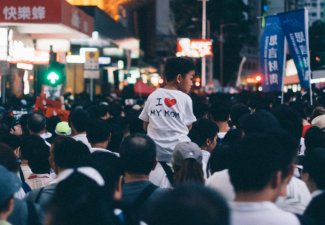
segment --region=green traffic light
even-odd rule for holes
[[[58,74],[54,72],[50,72],[47,76],[47,80],[50,81],[51,84],[54,85],[58,82],[60,78]]]

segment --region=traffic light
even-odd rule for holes
[[[320,70],[325,68],[325,52],[315,51],[313,52],[311,52],[311,61],[310,59],[311,69],[314,70]]]
[[[46,72],[45,73],[44,80],[44,84],[55,87],[56,86],[62,84],[65,80],[65,65],[60,63],[56,61],[56,53],[53,52],[52,48],[51,46],[50,53],[50,59],[49,66]]]

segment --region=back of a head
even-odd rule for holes
[[[244,137],[243,139],[232,151],[231,159],[229,165],[229,173],[231,182],[233,185],[236,192],[258,192],[264,189],[268,184],[277,171],[282,171],[282,178],[286,178],[289,171],[289,166],[292,162],[292,159],[288,160],[284,147],[272,135],[266,134],[254,134]]]
[[[304,213],[304,217],[306,217],[311,220],[313,225],[324,225],[325,223],[325,212],[324,214],[325,208],[325,194],[323,191],[323,193],[319,195],[312,199],[312,200],[306,209]]]
[[[192,127],[188,135],[192,142],[196,143],[196,144],[201,147],[206,144],[205,143],[207,139],[213,140],[217,134],[219,130],[216,124],[211,121],[207,119],[201,119],[194,123],[193,123]]]
[[[307,154],[306,155],[303,162],[303,171],[304,173],[308,173],[311,178],[315,183],[317,185],[317,189],[324,190],[325,188],[325,148],[316,148],[314,149],[313,149]]]
[[[80,141],[77,141],[72,138],[63,136],[60,136],[55,139],[52,145],[53,160],[58,167],[66,169],[69,168],[73,168],[77,166],[80,162],[90,155],[90,152],[88,147]]]
[[[251,113],[248,107],[246,105],[242,104],[236,104],[232,106],[230,110],[230,116],[232,124],[236,126],[238,129],[239,124],[239,120],[243,115]]]
[[[143,174],[148,175],[153,168],[155,164],[156,160],[156,146],[153,140],[149,136],[142,134],[135,134],[129,136],[125,138],[121,145],[120,150],[120,155],[125,171],[131,174]]]
[[[292,108],[288,106],[282,105],[277,107],[272,110],[272,114],[276,117],[279,122],[281,128],[282,128],[293,134],[295,137],[300,138],[302,134],[303,123],[302,122],[302,117]]]
[[[229,106],[225,104],[217,103],[216,103],[212,105],[210,109],[210,114],[213,120],[217,122],[227,122],[229,120],[230,110]]]
[[[75,172],[57,185],[56,190],[49,207],[47,218],[49,225],[67,225],[76,224],[83,225],[92,224],[96,225],[107,224],[107,225],[114,224],[112,201],[111,197],[106,194],[104,188],[100,186],[92,179],[83,174]]]
[[[23,140],[21,148],[24,155],[28,161],[28,164],[31,169],[33,173],[40,174],[42,174],[49,173],[50,169],[50,165],[48,160],[49,156],[49,148],[41,137],[36,135],[30,135]]]
[[[167,59],[164,70],[164,75],[167,82],[169,82],[174,81],[177,77],[179,75],[183,76],[183,77],[189,72],[193,70],[195,70],[195,66],[193,62],[191,60],[184,58],[178,57],[175,57]]]
[[[71,111],[70,115],[69,116],[69,121],[73,126],[76,130],[76,131],[81,133],[86,131],[87,125],[89,118],[89,114],[86,110],[78,108],[76,109]]]
[[[153,225],[199,225],[230,225],[230,214],[228,206],[226,202],[218,193],[203,186],[190,185],[176,188],[163,194],[157,199],[149,210],[148,224]]]
[[[241,117],[240,120],[240,129],[244,131],[245,135],[253,133],[263,133],[272,129],[280,128],[278,120],[269,112],[265,110],[259,110],[251,114],[247,114]]]
[[[46,128],[46,119],[44,115],[39,113],[32,113],[28,118],[27,123],[28,129],[32,132],[37,134],[38,133],[39,133]]]
[[[89,166],[95,168],[101,175],[105,181],[106,190],[108,191],[110,196],[113,196],[114,193],[118,184],[120,178],[123,174],[123,170],[122,166],[121,159],[115,155],[107,152],[95,151],[95,152],[91,154],[83,160],[80,164],[82,166]]]
[[[16,157],[13,151],[8,145],[1,143],[0,144],[0,165],[4,166],[7,170],[8,170],[15,173],[18,172],[19,165]]]
[[[204,178],[202,166],[202,154],[201,150],[198,145],[192,142],[182,142],[177,144],[174,150],[172,158],[172,163],[174,171],[174,179],[175,185],[179,185],[191,183],[204,184]]]
[[[13,134],[8,134],[4,135],[0,135],[0,142],[4,143],[14,150],[16,150],[19,146],[20,148],[21,141],[20,137],[17,136]]]
[[[229,160],[231,160],[229,156],[230,154],[231,156],[231,148],[229,145],[223,144],[218,146],[217,146],[216,150],[212,152],[208,162],[208,168],[211,174],[212,174],[215,172],[221,171],[228,168]]]
[[[308,152],[315,148],[320,147],[325,148],[325,132],[320,129],[321,128],[315,127],[310,127],[306,133],[305,138],[305,145],[306,147],[305,154],[308,154]]]
[[[111,133],[110,127],[108,125],[105,121],[98,119],[93,119],[95,120],[90,120],[87,126],[86,132],[87,134],[87,138],[88,140],[91,144],[104,142],[108,140]]]

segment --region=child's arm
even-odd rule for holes
[[[146,133],[147,131],[147,130],[149,122],[144,121],[143,124],[143,128]]]

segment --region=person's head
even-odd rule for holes
[[[231,155],[231,148],[229,145],[221,144],[223,145],[218,145],[216,149],[212,152],[210,158],[209,156],[208,166],[207,164],[208,169],[210,172],[212,174],[216,172],[221,171],[228,168],[229,160],[229,155]]]
[[[120,147],[120,154],[121,160],[123,164],[125,172],[131,175],[134,174],[145,175],[149,175],[150,171],[155,168],[156,162],[156,146],[153,140],[148,136],[144,134],[135,134],[129,136],[125,138]]]
[[[68,123],[69,122],[63,121],[57,124],[55,129],[55,133],[60,136],[70,136],[72,132],[71,129],[71,128]]]
[[[96,144],[102,144],[105,149],[110,141],[111,136],[111,132],[110,128],[106,122],[102,120],[98,119],[90,120],[87,126],[86,131],[87,138],[90,144],[93,146]]]
[[[212,120],[216,122],[227,122],[229,119],[230,110],[229,108],[226,104],[222,104],[218,103],[217,104],[213,104],[210,109],[210,115]]]
[[[89,114],[86,110],[79,108],[76,109],[71,111],[71,112],[69,116],[69,122],[73,132],[75,134],[86,132],[87,125],[89,118]]]
[[[16,174],[6,169],[4,166],[0,165],[0,175],[1,173],[0,180],[0,216],[1,220],[7,220],[7,219],[13,210],[14,204],[14,193],[15,193],[19,190],[21,186],[21,182]]]
[[[275,129],[280,127],[279,123],[275,116],[273,115],[269,112],[265,110],[257,110],[257,111],[251,114],[246,114],[240,118],[240,128],[244,133],[245,135],[253,133],[263,133],[268,131],[272,129]]]
[[[123,168],[122,163],[120,158],[113,154],[106,152],[99,151],[95,151],[83,160],[80,164],[80,166],[89,166],[95,168],[101,175],[104,178],[105,182],[105,188],[109,195],[115,197],[113,198],[117,200],[120,199],[122,195],[121,190],[121,178],[123,174]]]
[[[196,143],[200,148],[206,150],[210,152],[214,150],[217,144],[217,135],[219,130],[216,124],[213,122],[207,119],[201,119],[194,123],[193,123],[192,127],[188,135],[192,142]]]
[[[304,217],[311,220],[313,223],[311,224],[318,225],[324,225],[325,221],[325,212],[324,214],[325,208],[325,194],[324,192],[314,198],[312,200],[306,209],[304,213]]]
[[[239,120],[243,115],[251,113],[250,112],[249,107],[243,104],[236,104],[232,106],[230,110],[230,117],[232,124],[238,128],[239,126]]]
[[[193,62],[191,60],[179,57],[171,58],[167,59],[164,70],[164,75],[167,83],[171,83],[175,84],[177,89],[185,93],[189,93],[193,84],[193,80],[195,73],[195,66]]]
[[[306,133],[305,138],[305,144],[306,148],[305,153],[306,154],[313,149],[318,147],[325,148],[325,132],[320,129],[321,128],[315,127],[310,127]]]
[[[41,137],[37,135],[30,135],[23,140],[21,145],[21,149],[25,158],[25,155],[27,160],[28,160],[28,164],[34,174],[42,174],[49,173],[50,171],[50,165],[48,160],[49,156],[49,148]]]
[[[310,191],[312,192],[316,190],[324,190],[325,188],[325,148],[316,148],[307,153],[303,161],[303,169],[302,178],[306,183]]]
[[[55,171],[57,173],[65,169],[77,167],[76,166],[83,160],[90,155],[90,152],[88,147],[80,141],[77,141],[72,138],[63,136],[61,136],[56,138],[52,144],[50,151],[50,160],[51,165]]]
[[[189,183],[193,183],[204,184],[204,179],[202,165],[202,153],[200,147],[196,144],[192,142],[181,142],[175,146],[172,157],[172,163],[174,171],[174,179],[175,185],[179,185]]]
[[[81,167],[74,170],[65,171],[67,178],[59,182],[56,188],[54,195],[51,200],[49,206],[46,220],[48,225],[69,225],[73,224],[86,225],[92,224],[97,225],[107,224],[108,225],[114,224],[115,220],[113,213],[113,201],[111,196],[107,195],[104,188],[105,182],[102,176],[94,169],[90,167]]]
[[[216,192],[204,186],[189,185],[185,186],[179,187],[164,193],[154,202],[148,213],[148,224],[153,225],[198,225],[196,224],[205,225],[230,225],[230,210],[225,200]]]
[[[0,143],[0,164],[10,171],[14,172],[14,173],[18,172],[19,166],[19,164],[16,156],[14,153],[13,149],[12,149],[7,145],[3,143]]]
[[[282,128],[293,134],[295,137],[300,138],[302,134],[303,123],[302,117],[292,108],[288,106],[283,105],[277,107],[272,110],[273,115],[276,117],[279,122],[281,128]]]
[[[1,142],[9,146],[14,152],[17,158],[20,158],[20,147],[19,149],[21,142],[21,138],[16,135],[12,134],[9,134],[5,135],[0,135],[0,142]]]
[[[287,149],[272,134],[265,133],[263,134],[253,134],[245,136],[241,142],[232,150],[232,158],[229,163],[229,173],[231,182],[235,190],[236,196],[243,195],[247,193],[256,193],[266,192],[265,200],[270,201],[275,201],[278,196],[284,194],[286,187],[292,176],[294,169],[293,160],[294,156],[289,154]],[[292,149],[289,150],[291,153]]]
[[[40,113],[32,113],[28,118],[27,125],[30,133],[35,134],[40,134],[46,130],[46,119],[44,115]]]

